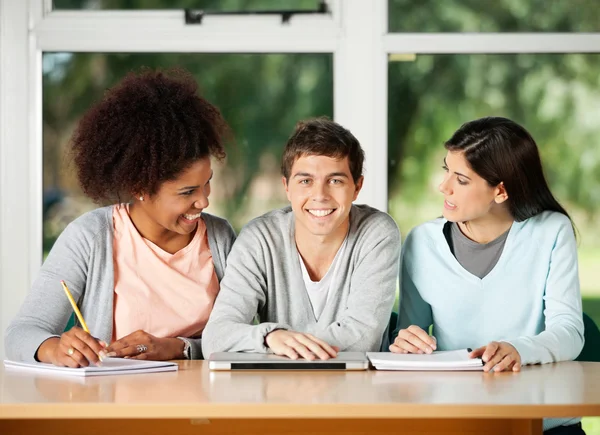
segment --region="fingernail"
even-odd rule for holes
[[[102,346],[106,348],[107,346],[108,348],[108,344],[106,342],[102,341],[100,341],[100,343]]]
[[[112,357],[116,356],[116,352],[108,352],[107,354],[106,352],[106,357]]]
[[[433,350],[431,348],[427,348],[426,351],[427,354],[431,354]]]
[[[105,351],[103,350],[101,350],[98,354],[98,356],[101,362],[104,358],[106,358],[106,354],[107,355]]]

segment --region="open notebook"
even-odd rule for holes
[[[19,362],[4,360],[5,369],[27,370],[33,372],[62,375],[83,376],[96,376],[161,372],[178,370],[178,364],[170,362],[151,361],[117,358],[107,358],[102,361],[102,366],[93,366],[78,368],[59,367],[49,364],[36,362],[32,363]]]
[[[456,371],[469,370],[482,370],[484,364],[480,358],[469,358],[469,354],[470,350],[463,349],[454,351],[438,351],[431,354],[398,354],[386,352],[367,352],[367,356],[373,366],[378,370],[401,370],[424,371],[433,371],[452,370]]]

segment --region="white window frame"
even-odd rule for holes
[[[289,24],[282,24],[280,17],[240,16],[207,16],[201,25],[184,25],[183,11],[51,11],[51,0],[0,0],[0,202],[0,325],[3,332],[18,310],[40,265],[42,256],[42,57],[44,51],[91,52],[289,53],[332,53],[334,57],[334,119],[353,131],[364,147],[367,156],[364,188],[358,200],[387,211],[387,58],[389,54],[548,53],[600,53],[600,33],[574,34],[544,33],[387,33],[387,0],[328,0],[332,15],[293,16]],[[0,336],[0,358],[4,356],[3,333]]]

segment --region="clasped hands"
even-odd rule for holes
[[[104,357],[118,357],[142,360],[146,359],[159,361],[182,358],[183,354],[184,342],[176,338],[159,338],[141,330],[136,331],[108,345],[108,344],[92,336],[79,327],[73,327],[59,337],[55,337],[47,340],[39,347],[37,354],[38,360],[56,365],[75,368],[88,366],[92,364],[98,365]]]
[[[480,357],[485,364],[483,368],[484,372],[488,372],[493,369],[495,372],[510,371],[519,372],[521,367],[521,358],[519,353],[514,346],[506,342],[500,342],[492,341],[487,345],[476,349],[470,352],[469,356],[472,358]],[[429,354],[436,350],[437,344],[435,337],[431,336],[421,328],[415,325],[412,325],[407,328],[400,330],[394,342],[389,348],[390,352],[406,354],[409,353]]]

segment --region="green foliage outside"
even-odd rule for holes
[[[389,32],[595,32],[600,31],[600,10],[596,0],[428,0],[389,0]]]

